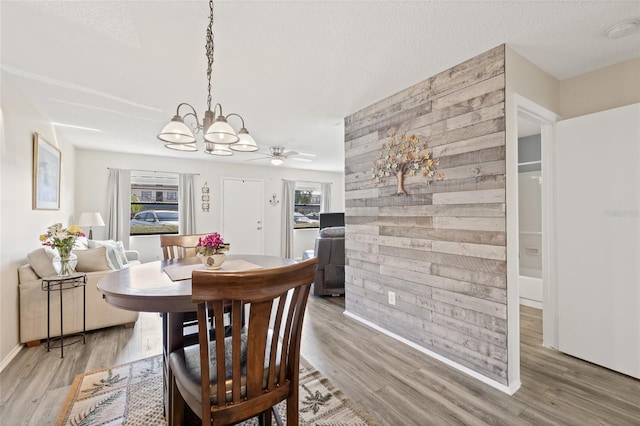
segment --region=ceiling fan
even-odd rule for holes
[[[291,159],[299,161],[308,162],[312,162],[311,158],[306,157],[313,157],[316,155],[310,154],[305,154],[296,152],[298,151],[288,150],[282,146],[271,146],[269,149],[269,153],[263,153],[266,154],[262,157],[247,160],[245,161],[250,161],[266,159],[270,159],[271,164],[278,166],[282,164],[287,159]]]

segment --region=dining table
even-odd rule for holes
[[[156,312],[162,315],[164,386],[164,406],[169,425],[173,423],[171,384],[171,373],[168,367],[168,357],[170,353],[184,346],[184,328],[185,314],[196,312],[196,304],[191,301],[191,274],[193,270],[206,270],[199,257],[187,257],[179,259],[155,261],[140,264],[114,271],[100,280],[97,285],[106,302],[117,308],[140,312]],[[293,264],[294,260],[275,256],[259,255],[239,255],[229,255],[218,271],[239,272],[253,269],[272,268]],[[215,269],[210,273],[216,273]]]

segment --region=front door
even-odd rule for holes
[[[230,244],[229,254],[263,254],[263,182],[259,180],[224,178],[223,183],[222,235],[225,242]]]

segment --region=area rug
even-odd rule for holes
[[[56,421],[56,426],[71,425],[130,425],[134,426],[167,425],[166,420],[163,415],[163,390],[162,359],[159,355],[152,357],[105,369],[84,373],[75,377],[64,405]],[[338,390],[333,387],[326,378],[305,361],[301,359],[300,374],[299,405],[301,425],[315,425],[370,426],[379,425],[351,402]],[[282,402],[277,408],[286,423],[286,403]],[[253,426],[258,424],[257,419],[251,419],[241,425]]]

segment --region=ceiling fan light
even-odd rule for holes
[[[172,118],[171,122],[167,124],[157,136],[160,140],[168,143],[169,144],[192,144],[196,142],[196,140],[192,132],[179,115],[177,115]]]
[[[272,165],[277,166],[279,166],[283,164],[283,159],[279,158],[273,158],[270,160]]]
[[[171,149],[173,150],[189,152],[193,152],[198,150],[196,145],[195,143],[191,144],[175,143],[167,143],[169,144],[165,144],[165,148]]]
[[[214,144],[214,145],[213,149],[209,151],[204,151],[208,154],[219,156],[229,156],[233,155],[233,153],[229,148],[228,144]]]
[[[234,130],[228,123],[226,119],[222,116],[218,116],[213,124],[209,128],[206,132],[204,136],[204,140],[218,144],[233,144],[238,142],[239,138]]]
[[[253,152],[259,150],[255,141],[249,133],[244,127],[239,130],[238,134],[239,140],[237,143],[230,145],[230,149],[234,151],[247,152]]]

